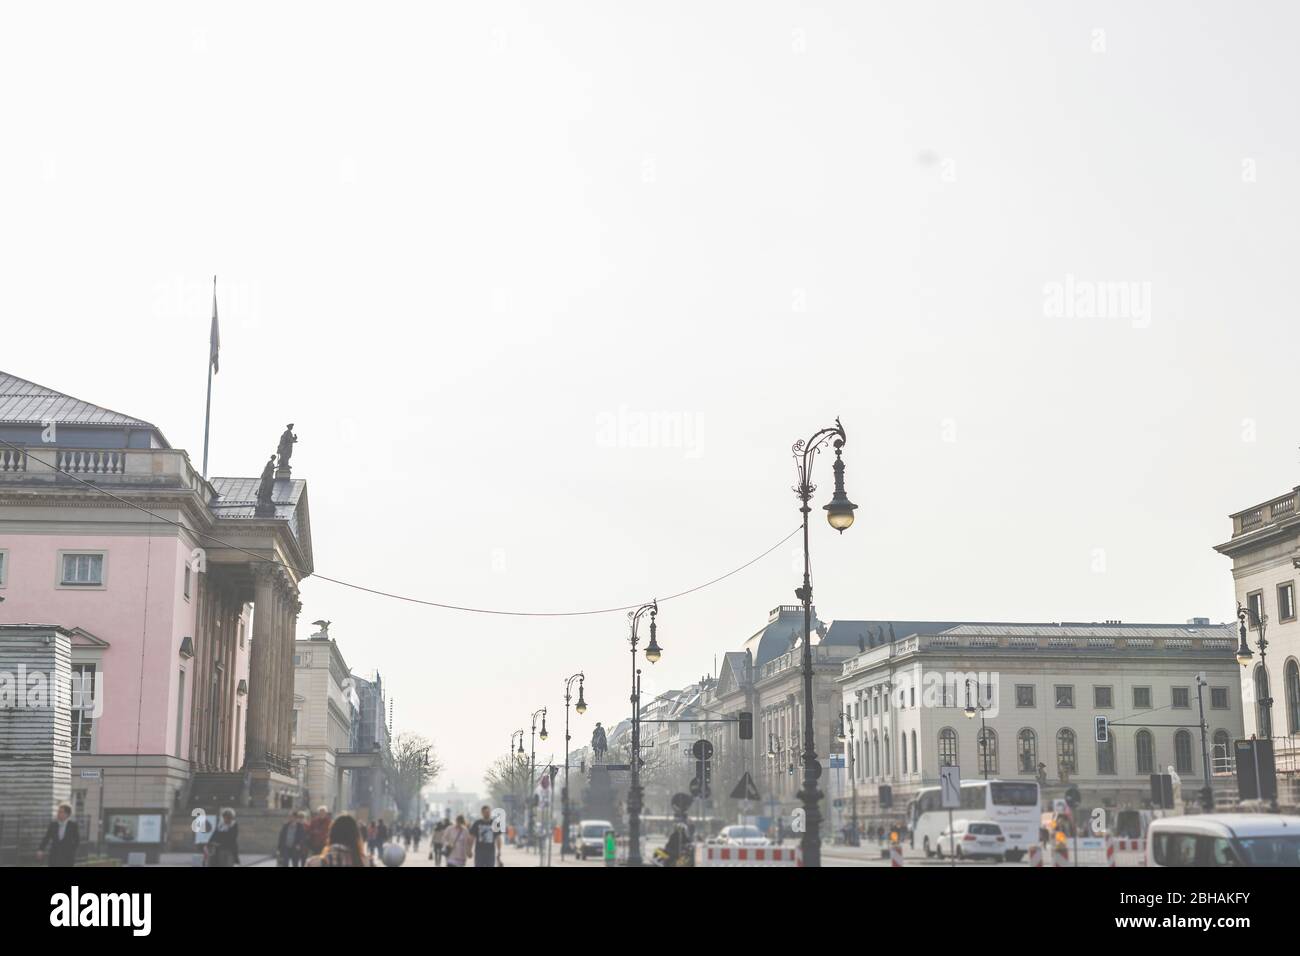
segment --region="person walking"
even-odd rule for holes
[[[301,867],[306,856],[307,840],[307,828],[303,821],[303,813],[295,810],[280,830],[277,847],[277,867]]]
[[[390,835],[389,830],[382,816],[377,823],[376,834],[376,842],[378,851],[381,855],[385,845],[389,842]]]
[[[78,823],[72,819],[72,806],[66,802],[57,807],[56,819],[50,822],[39,846],[38,858],[44,858],[50,867],[70,867],[74,865],[77,850],[80,840]]]
[[[322,805],[317,807],[314,815],[307,826],[306,841],[306,850],[313,855],[318,854],[326,847],[331,826],[330,812],[326,806]]]
[[[502,845],[501,834],[494,829],[490,806],[484,805],[481,809],[481,818],[473,823],[469,828],[474,844],[474,867],[493,867],[501,865],[500,856]]]
[[[368,867],[372,865],[366,851],[361,828],[354,817],[348,814],[342,814],[332,820],[325,849],[308,859],[306,863],[306,867]]]
[[[453,826],[447,828],[444,835],[444,841],[446,865],[450,867],[461,867],[465,866],[473,845],[470,833],[465,824],[465,819],[463,815],[458,815]]]
[[[234,811],[228,807],[221,811],[221,821],[217,826],[206,846],[206,865],[214,867],[231,867],[239,865],[238,836],[238,825]]]
[[[439,820],[434,826],[431,836],[431,848],[429,854],[429,859],[435,859],[435,866],[441,866],[445,850],[444,839],[443,839],[445,832],[449,825],[448,821],[444,820]]]
[[[412,827],[412,838],[415,852],[418,853],[420,848],[420,844],[423,837],[423,825],[418,823]]]

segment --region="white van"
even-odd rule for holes
[[[603,857],[606,832],[614,830],[614,826],[610,821],[602,820],[582,820],[579,824],[577,838],[577,851],[580,859],[585,860],[590,856]]]
[[[1148,866],[1175,867],[1226,867],[1249,866],[1272,867],[1300,867],[1300,817],[1261,813],[1227,813],[1167,817],[1151,821],[1147,831],[1146,862]]]

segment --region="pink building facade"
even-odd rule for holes
[[[72,632],[71,750],[73,803],[91,839],[145,844],[187,818],[192,806],[281,806],[293,800],[299,784],[292,763],[293,647],[299,610],[298,584],[313,568],[305,482],[291,479],[287,463],[273,479],[203,478],[153,425],[0,372],[0,605],[0,624],[50,624]]]

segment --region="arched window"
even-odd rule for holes
[[[1214,732],[1211,759],[1212,772],[1219,773],[1231,773],[1233,767],[1231,737],[1227,731],[1221,729]]]
[[[1175,770],[1180,774],[1189,774],[1193,772],[1192,744],[1191,734],[1186,730],[1178,730],[1175,735]]]
[[[1135,739],[1136,773],[1141,774],[1150,774],[1156,772],[1155,767],[1154,738],[1150,731],[1143,729],[1136,732]]]
[[[1025,728],[1020,731],[1017,738],[1018,768],[1021,773],[1033,774],[1037,772],[1038,755],[1037,750],[1037,740],[1035,732],[1031,729]]]
[[[1269,682],[1267,673],[1263,665],[1257,665],[1254,674],[1256,702],[1256,733],[1259,738],[1271,738],[1272,734],[1269,710],[1264,701],[1269,698]]]
[[[912,759],[913,773],[920,773],[917,742],[917,735],[915,730],[911,731],[912,753]]]
[[[880,745],[878,733],[873,730],[872,737],[872,757],[873,775],[879,776],[881,772],[881,768]]]
[[[977,736],[977,751],[981,772],[985,776],[998,774],[998,740],[996,732],[991,728],[981,728]]]
[[[958,738],[955,730],[950,727],[945,727],[940,731],[938,739],[939,766],[956,766],[958,762]]]
[[[908,770],[907,741],[907,736],[905,732],[900,735],[900,773],[907,776]]]
[[[1284,671],[1284,683],[1289,734],[1300,734],[1300,665],[1294,657],[1287,661]]]
[[[884,776],[889,776],[891,773],[891,753],[889,736],[886,732],[883,737]]]
[[[1077,772],[1076,734],[1068,728],[1062,728],[1057,735],[1057,758],[1058,772],[1073,774]]]

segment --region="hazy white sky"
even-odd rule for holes
[[[798,524],[789,445],[842,415],[856,526],[840,538],[819,520],[812,544],[821,617],[1172,621],[1233,613],[1230,567],[1210,547],[1230,534],[1227,514],[1286,491],[1297,481],[1294,338],[1298,149],[1296,7],[1282,3],[902,3],[494,3],[428,4],[7,7],[0,17],[0,369],[151,420],[200,460],[211,274],[220,275],[223,353],[214,399],[213,474],[256,475],[288,420],[300,435],[293,468],[310,486],[316,566],[324,574],[442,601],[520,609],[568,609],[642,601],[696,584],[751,558]],[[590,706],[574,737],[629,710],[625,618],[496,619],[402,605],[308,580],[301,621],[328,617],[351,665],[387,677],[399,726],[433,736],[449,770],[439,783],[472,788],[537,706],[560,713],[562,677],[585,668]],[[758,627],[797,585],[794,542],[739,577],[661,608],[662,661],[646,673],[647,693],[696,679]],[[1133,293],[1109,311],[1087,299],[1106,290]],[[829,460],[821,460],[819,507],[830,493]]]

